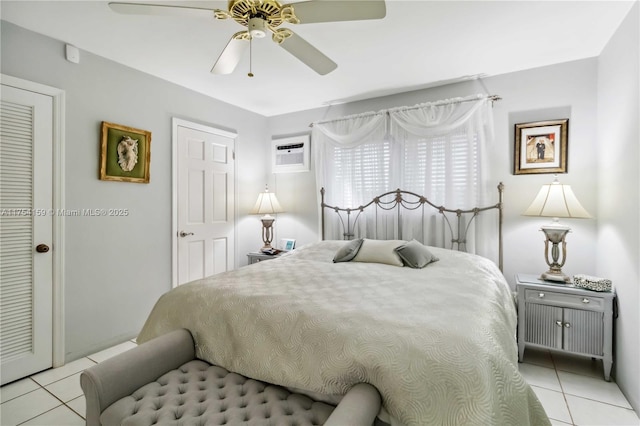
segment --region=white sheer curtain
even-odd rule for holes
[[[493,138],[491,101],[485,94],[464,98],[458,98],[348,117],[326,122],[314,123],[312,132],[318,189],[324,187],[326,191],[325,203],[342,207],[358,207],[381,193],[399,188],[424,195],[433,202],[447,207],[463,209],[486,205],[496,198],[491,185],[485,181],[486,170],[485,161],[486,144]],[[417,236],[418,230],[408,227],[409,215],[404,215],[402,239],[416,238],[426,243],[442,246],[450,246],[450,237],[442,227],[442,218],[429,220],[429,229]],[[475,238],[480,229],[491,228],[484,225],[471,230],[467,244],[467,251],[493,253],[493,249],[476,244],[482,238]],[[369,214],[368,223],[360,224],[370,229],[373,218]],[[330,235],[326,238],[343,238],[338,235]]]
[[[386,136],[387,119],[384,113],[368,113],[343,118],[325,123],[314,123],[312,134],[316,168],[316,180],[318,191],[324,186],[327,196],[325,202],[333,206],[346,207],[357,207],[369,201],[375,196],[387,190],[390,186],[390,142]],[[330,223],[325,224],[327,239],[343,239],[342,229],[336,217],[332,215]],[[360,220],[360,224],[366,227],[366,220]],[[360,232],[367,232],[364,228]]]
[[[314,125],[312,133],[316,167],[316,181],[319,188],[324,187],[328,193],[332,204],[343,206],[357,206],[390,187],[390,143],[386,134],[386,126],[387,122],[385,114],[369,113]]]
[[[471,207],[483,202],[486,194],[482,192],[486,187],[483,177],[484,166],[482,162],[488,137],[492,137],[491,110],[489,103],[482,99],[474,101],[459,99],[423,104],[410,108],[390,110],[390,131],[395,143],[400,145],[404,158],[403,171],[399,183],[400,187],[425,195],[432,201],[450,206]]]
[[[486,96],[473,96],[417,105],[413,107],[389,110],[390,125],[389,130],[394,142],[403,154],[403,167],[398,184],[400,188],[426,196],[433,203],[450,208],[469,209],[490,204],[491,200],[497,201],[495,188],[487,180],[486,143],[493,138],[493,126],[491,102]],[[487,237],[496,233],[494,215],[480,216],[472,222],[462,224],[470,227],[464,242],[467,252],[480,253],[495,259],[497,252],[496,239]],[[430,210],[431,216],[428,221],[429,227],[418,239],[432,245],[451,247],[452,236],[449,229],[440,217]],[[410,229],[414,225],[414,234],[419,232],[415,224],[420,222],[407,213],[402,229]]]

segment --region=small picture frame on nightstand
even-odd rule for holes
[[[290,251],[294,249],[296,240],[294,239],[280,239],[279,243],[278,248],[283,251]]]

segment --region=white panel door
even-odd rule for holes
[[[180,120],[176,128],[177,142],[177,285],[233,269],[235,248],[234,167],[234,135],[215,129],[193,124]]]
[[[53,98],[49,96],[2,85],[0,96],[0,273],[1,383],[4,384],[51,367],[53,360],[52,318],[53,314],[53,265],[51,248],[53,235],[53,187],[52,183],[53,163]]]

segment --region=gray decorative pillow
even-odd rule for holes
[[[424,245],[414,239],[411,241],[395,249],[395,251],[400,257],[405,265],[414,268],[423,268],[431,263],[439,260],[436,256],[431,253]]]
[[[338,250],[335,255],[333,259],[334,263],[351,261],[357,254],[361,247],[364,239],[356,239],[351,241],[350,241]]]

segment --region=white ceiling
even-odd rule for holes
[[[321,77],[267,38],[253,41],[253,79],[246,76],[249,69],[248,51],[233,75],[212,75],[209,71],[231,36],[243,28],[233,21],[196,18],[115,14],[104,1],[0,1],[0,15],[2,19],[73,45],[93,53],[259,114],[270,116],[353,100],[369,98],[423,88],[470,76],[489,76],[585,58],[598,56],[633,5],[634,1],[425,1],[387,0],[387,16],[381,20],[299,25],[287,25],[337,63],[338,69]],[[152,3],[210,6],[226,10],[225,1],[152,1]]]

